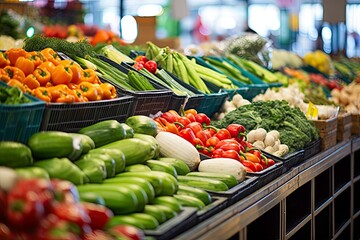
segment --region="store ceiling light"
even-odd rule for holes
[[[161,5],[153,4],[145,4],[147,5],[143,5],[138,8],[137,13],[138,16],[158,16],[162,14],[163,13],[163,9]]]

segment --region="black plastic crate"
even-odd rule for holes
[[[304,152],[304,157],[303,155],[304,160],[306,160],[314,156],[320,152],[321,150],[321,140],[319,137],[319,139],[314,141],[310,143],[306,146],[305,145]]]
[[[62,103],[48,103],[45,108],[41,125],[41,130],[54,130],[70,132],[76,132],[82,128],[104,120],[114,119],[120,122],[124,122],[128,116],[133,115],[133,97],[126,95],[118,95],[118,97],[113,99],[98,101],[74,103],[70,104]]]
[[[256,190],[264,186],[272,181],[281,175],[282,175],[283,171],[283,162],[280,161],[276,159],[272,159],[275,161],[275,164],[267,168],[262,170],[263,171],[247,173],[248,176],[251,177],[257,177],[257,181],[255,182],[253,190],[255,191]]]
[[[283,173],[287,172],[289,170],[293,167],[304,161],[304,150],[300,150],[298,151],[286,154],[285,156],[279,157],[263,151],[262,152],[265,156],[274,160],[280,161],[283,162]]]
[[[227,197],[213,196],[212,197],[213,201],[209,204],[205,206],[206,207],[202,209],[197,211],[196,215],[197,215],[198,222],[204,221],[206,219],[216,214],[224,209],[228,206],[228,199]]]

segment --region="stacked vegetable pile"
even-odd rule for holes
[[[163,113],[154,119],[157,123],[160,130],[173,133],[181,137],[194,146],[201,153],[211,158],[228,158],[237,160],[245,166],[247,172],[259,172],[271,166],[275,163],[272,159],[266,157],[256,148],[245,139],[247,129],[242,125],[235,123],[230,123],[221,128],[217,128],[210,125],[210,119],[205,113],[199,113],[194,109],[190,109],[185,111],[181,117],[176,111],[170,110]]]
[[[2,167],[0,169],[2,178],[0,189],[0,206],[2,210],[0,216],[0,237],[5,240],[9,239],[37,239],[41,240],[60,239],[82,239],[86,240],[105,239],[144,239],[144,233],[139,229],[133,226],[127,225],[121,225],[105,228],[106,224],[113,216],[113,212],[105,206],[89,202],[80,201],[79,193],[75,185],[68,181],[56,179],[30,178],[18,177],[13,169]]]
[[[308,144],[318,139],[319,137],[317,130],[313,123],[307,119],[304,113],[298,107],[292,107],[284,100],[274,100],[272,101],[260,101],[250,104],[242,106],[225,115],[223,119],[214,122],[213,125],[220,127],[225,127],[233,123],[241,124],[249,131],[255,129],[262,128],[267,131],[276,130],[280,133],[280,140],[289,147],[289,152],[293,152],[304,148]]]
[[[152,118],[141,115],[135,115],[128,118],[122,123],[112,120],[105,120],[83,128],[76,133],[71,133],[56,131],[43,131],[33,134],[26,145],[21,143],[5,141],[0,142],[0,165],[12,168],[23,178],[61,179],[75,185],[81,201],[96,203],[106,206],[114,215],[107,221],[103,228],[107,230],[122,224],[129,224],[144,230],[156,229],[162,224],[184,212],[186,206],[201,210],[214,201],[213,197],[210,192],[226,191],[244,180],[246,175],[245,167],[238,161],[234,159],[209,159],[200,164],[200,154],[192,144],[175,134],[167,132],[158,132],[158,126]],[[219,163],[230,166],[220,169],[215,167]]]
[[[62,60],[54,50],[50,48],[46,48],[40,51],[34,51],[28,52],[20,48],[13,48],[0,53],[0,79],[8,85],[17,87],[24,92],[32,95],[42,100],[47,102],[68,103],[94,101],[110,99],[117,97],[117,93],[115,87],[108,83],[102,83],[93,69],[84,69],[72,60]]]

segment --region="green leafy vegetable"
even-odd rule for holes
[[[24,95],[24,94],[19,88],[15,87],[10,87],[0,86],[0,103],[3,104],[17,104],[28,103],[32,101]]]
[[[275,100],[273,101],[258,101],[248,105],[245,105],[236,109],[229,113],[221,120],[212,122],[212,125],[222,128],[227,126],[232,123],[242,124],[248,131],[259,128],[263,128],[268,131],[273,130],[279,130],[281,142],[289,146],[290,153],[291,152],[302,149],[311,142],[319,138],[318,131],[312,122],[308,120],[303,112],[299,108],[291,107],[285,100]]]

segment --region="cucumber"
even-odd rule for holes
[[[89,153],[94,153],[107,154],[111,156],[114,159],[115,163],[115,174],[117,174],[122,172],[126,169],[125,168],[126,161],[124,153],[121,150],[117,149],[110,149],[100,148],[96,148],[91,150],[90,149]]]
[[[151,168],[146,165],[142,164],[136,164],[132,165],[125,167],[124,171],[127,172],[136,172],[151,171]]]
[[[43,159],[47,159],[56,157],[60,158],[64,157],[68,158],[73,161],[77,159],[82,154],[83,148],[81,142],[81,138],[77,137],[65,132],[57,131],[42,131],[34,134],[30,137],[28,141],[28,145],[31,150],[33,157],[38,160]]]
[[[145,229],[145,227],[143,223],[133,216],[129,215],[116,215],[118,216],[114,216],[106,223],[105,228],[105,229],[109,229],[116,226],[125,224],[126,225],[131,225],[143,230]]]
[[[104,180],[103,184],[114,184],[129,183],[136,184],[143,188],[147,195],[150,202],[155,198],[155,191],[153,187],[149,181],[143,178],[137,177],[116,177],[112,178]]]
[[[107,144],[99,148],[112,149],[118,149],[122,151],[124,153],[126,162],[126,166],[130,166],[131,165],[144,163],[145,161],[153,158],[155,153],[151,145],[147,142],[143,140],[135,138],[127,138],[129,139],[124,139],[113,142],[109,144]]]
[[[106,178],[110,178],[115,176],[116,164],[115,160],[112,157],[112,156],[106,153],[94,152],[89,152],[89,153],[82,155],[79,160],[86,160],[86,161],[95,159],[96,160],[100,160],[104,162],[105,166],[106,174]]]
[[[185,175],[190,172],[190,170],[186,163],[184,161],[174,158],[165,157],[161,157],[157,160],[171,164],[176,170],[177,174],[180,175]]]
[[[227,185],[229,189],[237,185],[238,183],[237,179],[232,175],[228,174],[219,173],[205,172],[191,172],[186,175],[187,176],[191,176],[208,178],[213,179],[219,180],[223,182]]]
[[[163,211],[155,205],[145,205],[144,209],[144,213],[151,215],[156,218],[159,223],[160,224],[166,221],[167,219],[167,214],[166,216],[165,211]]]
[[[33,162],[33,158],[31,150],[28,146],[24,144],[19,142],[9,141],[0,141],[0,166],[4,166],[13,168],[20,167],[24,167],[32,165]]]
[[[190,207],[194,207],[198,209],[199,210],[203,209],[205,206],[205,204],[199,199],[195,197],[187,195],[180,195],[176,194],[175,193],[174,198],[178,200],[179,203],[183,206]]]
[[[152,147],[154,151],[154,158],[157,158],[160,154],[160,150],[159,145],[157,141],[153,136],[145,134],[139,133],[134,133],[133,137],[136,138],[143,140],[149,143]]]
[[[174,211],[177,213],[179,213],[180,212],[182,208],[180,203],[179,203],[177,199],[172,196],[159,196],[157,197],[156,197],[152,203],[152,204],[168,206],[169,207]]]
[[[125,138],[126,134],[125,130],[121,124],[116,120],[110,119],[112,120],[107,120],[101,121],[86,127],[82,128],[78,131],[79,133],[84,134],[88,136],[94,141],[96,148],[103,146],[112,142],[114,142]]]
[[[195,197],[199,199],[206,205],[210,204],[212,202],[212,198],[210,194],[206,191],[202,189],[193,187],[183,184],[179,183],[179,188],[176,194],[181,195],[186,195]]]
[[[166,217],[166,220],[168,220],[172,218],[177,216],[178,214],[178,212],[174,211],[175,210],[171,208],[171,207],[167,205],[153,204],[154,205],[150,205],[156,207],[158,210],[159,211],[165,212],[164,213]]]
[[[22,178],[27,178],[25,179],[34,178],[43,178],[49,180],[50,178],[49,173],[44,169],[40,167],[33,166],[30,166],[26,167],[18,168],[14,169],[18,175]]]
[[[80,201],[84,202],[88,202],[97,204],[105,206],[105,201],[103,197],[102,197],[98,194],[91,192],[81,192],[79,193]]]
[[[154,120],[151,118],[147,116],[143,115],[135,115],[128,117],[125,121],[125,123],[131,127],[134,131],[134,133],[138,133],[145,134],[155,137],[157,133],[157,126]]]
[[[104,184],[86,184],[77,186],[79,194],[88,193],[92,193],[97,194],[102,197],[105,201],[105,205],[115,213],[113,214],[126,214],[134,212],[139,208],[139,202],[136,195],[130,188],[126,187],[118,186],[114,186],[111,188],[104,188]]]
[[[125,138],[133,138],[134,136],[134,131],[130,126],[125,123],[120,123],[125,130],[126,134],[125,133]]]
[[[202,177],[188,176],[178,176],[178,179],[179,183],[198,188],[205,190],[212,191],[226,191],[229,189],[227,185],[223,182],[219,180],[211,179]]]
[[[172,176],[177,177],[177,173],[175,168],[170,164],[165,162],[162,162],[157,160],[153,160],[151,159],[146,161],[146,165],[152,170],[155,171],[160,171],[165,172],[172,175]]]
[[[144,226],[144,229],[147,230],[156,229],[159,225],[159,223],[155,217],[149,214],[145,213],[131,213],[133,214],[128,214],[133,217]]]

